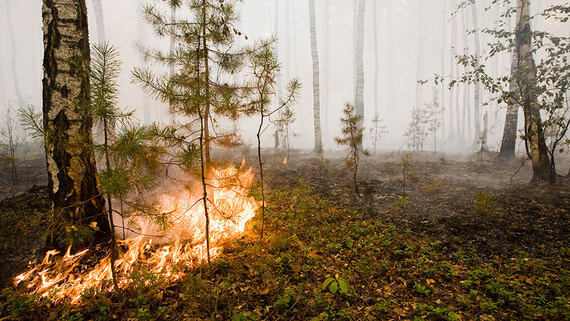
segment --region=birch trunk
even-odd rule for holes
[[[447,15],[446,0],[442,0],[443,13],[442,18],[442,40],[441,65],[441,75],[445,77],[445,61],[446,37],[447,25],[446,21]],[[441,127],[442,131],[441,136],[445,138],[446,122],[445,94],[445,84],[442,82],[440,86],[441,96],[441,111],[442,115],[441,122]]]
[[[323,89],[322,98],[322,106],[321,110],[323,114],[323,118],[324,122],[323,127],[323,133],[325,138],[329,137],[329,131],[330,133],[329,125],[331,121],[329,116],[330,116],[329,96],[330,80],[330,32],[329,28],[330,12],[330,5],[329,0],[324,0],[324,11],[323,9],[324,17],[323,22],[324,26],[323,31],[323,69],[322,76],[323,84],[322,91]],[[325,144],[326,147],[326,141]]]
[[[525,136],[528,143],[530,156],[533,168],[533,181],[554,181],[556,174],[554,168],[551,164],[548,155],[548,150],[545,141],[545,134],[542,126],[542,122],[540,112],[540,108],[536,94],[537,87],[536,72],[536,68],[532,52],[531,43],[531,33],[529,13],[529,0],[517,0],[517,20],[515,37],[515,41],[517,49],[518,59],[517,74],[515,78],[519,81],[520,99],[524,113],[525,125]]]
[[[93,0],[93,7],[95,14],[96,24],[97,28],[97,32],[98,42],[102,43],[106,41],[104,18],[103,10],[101,0]]]
[[[53,208],[57,217],[69,226],[80,224],[96,223],[99,230],[98,236],[102,237],[110,234],[110,226],[107,220],[103,199],[99,191],[95,161],[92,149],[92,121],[85,107],[89,100],[89,76],[88,71],[90,56],[86,5],[84,0],[43,0],[44,61],[43,104],[44,127],[47,133],[45,142],[48,183]],[[51,244],[62,248],[60,241],[51,239]]]
[[[473,112],[474,124],[474,145],[476,146],[481,145],[483,138],[481,135],[481,120],[480,122],[481,114],[481,83],[477,81],[474,85],[474,99]],[[478,23],[477,8],[476,1],[471,4],[473,22],[475,50],[475,57],[477,66],[479,65],[480,57],[480,37],[478,27]]]
[[[320,98],[319,75],[319,60],[317,46],[316,26],[315,7],[314,0],[309,0],[310,35],[311,41],[311,47],[313,70],[313,107],[314,125],[315,141],[314,152],[318,154],[322,154],[322,141],[320,121]]]
[[[363,62],[364,40],[364,23],[366,0],[359,0],[358,11],[357,26],[356,45],[355,49],[356,65],[356,78],[355,99],[356,114],[362,116],[362,121],[364,121],[364,67]]]
[[[379,35],[378,29],[377,8],[377,2],[373,0],[372,5],[373,5],[372,10],[373,19],[374,37],[374,49],[375,59],[374,82],[374,103],[375,117],[379,114],[379,103],[378,99],[379,83],[379,63],[380,65],[379,49],[378,45],[379,41],[378,39]]]
[[[420,110],[423,106],[423,85],[417,82],[422,80],[423,74],[423,51],[424,35],[423,31],[424,27],[424,1],[419,1],[419,12],[418,41],[417,67],[416,84],[415,110]]]

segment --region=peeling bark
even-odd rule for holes
[[[99,230],[97,234],[100,238],[109,234],[110,228],[106,215],[103,199],[99,191],[94,155],[92,149],[92,121],[85,107],[89,100],[89,80],[88,69],[90,58],[86,5],[84,0],[43,0],[44,63],[43,96],[43,106],[44,126],[46,130],[46,160],[49,177],[48,183],[53,209],[64,225],[85,225],[96,223]],[[59,247],[66,246],[59,240],[51,239],[52,245]]]
[[[520,91],[520,101],[523,109],[525,121],[525,135],[528,143],[530,156],[533,168],[533,181],[547,181],[554,182],[556,174],[548,156],[548,149],[545,140],[545,136],[540,113],[540,108],[536,94],[537,86],[536,69],[531,46],[532,37],[531,32],[528,0],[517,0],[517,21],[515,39],[518,57],[517,75],[518,87]]]

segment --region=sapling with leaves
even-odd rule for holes
[[[415,151],[423,151],[426,137],[429,135],[428,122],[426,116],[426,109],[414,108],[412,111],[411,120],[408,125],[405,135],[408,139],[407,143],[408,147]]]
[[[375,156],[378,141],[381,141],[384,136],[384,135],[388,133],[386,126],[382,125],[383,120],[377,112],[372,120],[372,128],[370,128],[370,132],[372,136],[373,140],[373,156]]]
[[[437,138],[438,130],[441,126],[442,113],[443,111],[439,104],[437,91],[434,87],[432,103],[426,104],[424,111],[424,119],[427,125],[427,130],[432,137],[434,142],[434,153],[437,154]]]
[[[160,168],[160,153],[158,149],[150,147],[155,140],[147,128],[137,126],[132,123],[132,113],[121,109],[118,105],[118,85],[117,81],[120,73],[120,64],[118,51],[107,43],[93,46],[91,66],[91,98],[90,111],[94,121],[95,133],[100,132],[102,136],[100,143],[98,139],[94,140],[96,154],[101,156],[105,167],[100,170],[100,178],[103,192],[106,198],[108,219],[110,223],[112,234],[111,268],[114,286],[118,288],[114,263],[117,257],[116,237],[113,213],[117,213],[124,218],[127,213],[117,211],[114,207],[114,199],[118,199],[122,202],[126,201],[126,196],[134,190],[141,191],[146,188],[150,187],[152,181],[157,177],[157,173]]]
[[[341,132],[343,136],[334,138],[338,145],[345,145],[350,149],[345,159],[345,163],[348,168],[352,170],[354,192],[358,195],[360,195],[357,182],[357,175],[359,166],[362,156],[366,156],[369,155],[368,150],[362,148],[363,134],[364,128],[362,124],[363,116],[356,113],[354,104],[346,103],[343,112],[344,116],[341,120],[343,127]]]
[[[9,166],[9,170],[13,184],[17,184],[17,168],[16,164],[17,158],[17,153],[24,141],[18,130],[16,121],[12,113],[13,107],[10,102],[5,115],[0,120],[1,121],[0,126],[0,160],[5,159]]]
[[[287,159],[290,159],[290,125],[295,122],[296,118],[294,111],[290,108],[283,108],[280,112],[277,118],[271,120],[273,124],[277,127],[277,134],[283,133],[283,145],[286,147]]]
[[[250,57],[250,67],[252,76],[250,88],[251,88],[253,100],[248,104],[257,114],[259,118],[259,124],[256,136],[257,138],[257,152],[260,171],[262,221],[261,228],[260,238],[263,238],[264,231],[265,211],[265,201],[264,180],[263,163],[261,149],[261,136],[267,127],[265,121],[273,115],[287,115],[288,120],[293,118],[293,113],[291,108],[296,102],[301,87],[299,82],[295,79],[290,82],[287,88],[286,96],[279,100],[278,105],[271,109],[272,98],[275,94],[275,80],[280,70],[280,66],[273,48],[266,45]],[[281,120],[285,125],[288,121]]]

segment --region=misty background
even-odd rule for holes
[[[405,133],[414,107],[432,103],[435,94],[444,112],[443,127],[438,131],[439,149],[446,151],[474,151],[473,106],[473,86],[458,86],[451,101],[451,91],[430,81],[420,87],[417,80],[431,80],[436,73],[448,76],[463,71],[453,56],[473,51],[476,33],[468,33],[475,27],[470,7],[453,15],[459,0],[370,0],[366,3],[364,37],[364,77],[365,128],[370,129],[375,112],[381,117],[389,133],[378,143],[378,149],[407,149]],[[245,0],[237,5],[241,18],[239,30],[249,38],[238,37],[237,46],[252,45],[256,41],[277,35],[279,59],[282,65],[281,86],[296,76],[302,83],[301,97],[295,109],[297,121],[291,126],[293,148],[312,148],[314,144],[313,118],[312,71],[309,24],[309,2],[305,0]],[[36,110],[41,110],[43,44],[41,0],[1,0],[0,8],[0,111],[3,116],[10,105],[14,115],[17,108],[33,104]],[[317,37],[320,65],[321,109],[321,123],[324,150],[339,149],[333,137],[340,135],[340,119],[345,102],[354,102],[354,82],[353,55],[355,36],[356,0],[316,0]],[[150,98],[138,86],[131,83],[131,69],[145,64],[136,48],[137,41],[149,47],[168,49],[168,42],[155,36],[150,26],[144,22],[142,11],[145,0],[101,0],[103,10],[105,37],[108,42],[118,48],[123,65],[120,80],[120,105],[136,110],[137,118],[146,125],[154,121],[167,123],[171,119],[166,106]],[[491,102],[482,107],[481,119],[487,112],[489,124],[488,148],[492,151],[499,150],[506,106]],[[504,8],[497,5],[491,6],[492,0],[476,0],[478,28],[492,28]],[[504,54],[483,63],[490,67],[491,73],[508,75],[510,68],[511,56]],[[240,119],[237,124],[246,144],[254,145],[256,119]],[[450,130],[451,118],[458,108],[467,108],[464,134],[459,136]],[[101,41],[92,0],[87,0],[91,44]],[[569,28],[539,19],[533,20],[533,29],[551,31],[564,35],[570,35]],[[553,4],[563,4],[564,0],[532,1],[531,15]],[[274,142],[271,129],[265,132],[263,143],[265,147],[272,147]],[[479,32],[482,51],[487,50],[486,45],[492,39]],[[367,130],[364,145],[370,147],[373,141]],[[483,89],[481,103],[486,104],[490,96]],[[427,138],[426,150],[433,148],[433,143]],[[522,126],[522,113],[519,113],[519,127]],[[511,31],[515,24],[513,16],[510,23]],[[378,76],[377,87],[374,80],[376,71]]]

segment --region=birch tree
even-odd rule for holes
[[[314,0],[309,0],[309,11],[310,27],[311,49],[313,72],[313,106],[314,128],[315,141],[314,152],[318,154],[322,154],[322,141],[320,113],[320,87],[319,80],[320,74],[319,65],[319,61],[317,45],[316,22]]]
[[[92,1],[95,14],[95,16],[97,29],[97,34],[98,42],[103,44],[106,40],[105,30],[104,19],[103,9],[102,5],[101,0],[94,0]]]
[[[110,234],[110,226],[105,213],[104,201],[99,190],[96,167],[92,148],[92,120],[86,106],[89,102],[89,72],[90,54],[86,5],[84,0],[43,0],[43,11],[44,51],[43,110],[44,121],[46,159],[48,174],[48,184],[54,215],[48,242],[60,248],[65,245],[85,243],[93,240],[96,236],[105,237]]]
[[[356,60],[356,84],[354,100],[355,102],[355,110],[356,114],[362,116],[362,122],[364,119],[364,61],[363,57],[364,47],[364,21],[366,4],[366,0],[359,0],[358,5],[358,16],[357,21],[356,42],[355,52]]]

